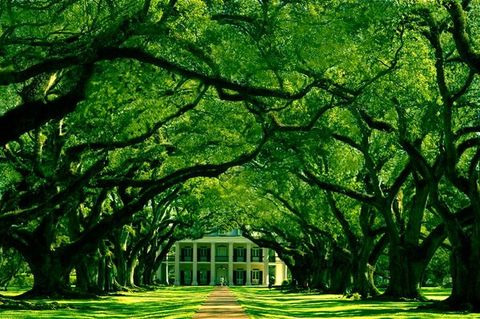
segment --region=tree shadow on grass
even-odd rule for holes
[[[368,318],[380,315],[384,315],[395,314],[399,312],[399,309],[390,309],[376,304],[363,308],[359,308],[358,305],[349,301],[325,301],[313,302],[301,302],[285,304],[275,303],[273,308],[268,302],[249,301],[246,305],[245,303],[247,313],[256,317],[269,316],[283,316],[295,318],[332,317],[364,317]]]
[[[314,297],[315,296],[299,295],[291,300],[286,300],[282,297],[272,294],[271,299],[264,296],[257,298],[253,295],[249,294],[240,294],[240,300],[247,313],[254,318],[274,318],[278,317],[285,318],[392,318],[396,317],[405,318],[430,318],[435,317],[448,318],[455,318],[464,317],[465,313],[459,312],[443,312],[427,309],[417,309],[418,306],[427,303],[413,302],[371,301],[356,301],[344,299],[305,299]],[[473,315],[469,318],[478,318]],[[321,298],[325,296],[317,296]]]
[[[201,289],[197,290],[189,289],[163,289],[152,292],[148,292],[124,294],[117,296],[100,297],[100,299],[90,300],[60,301],[63,305],[70,306],[70,308],[54,310],[54,311],[43,310],[39,311],[9,311],[0,313],[0,318],[4,319],[51,318],[59,319],[74,318],[163,318],[180,319],[187,318],[191,318],[206,298],[211,289]]]
[[[74,309],[63,309],[52,311],[15,311],[14,313],[4,316],[0,314],[0,318],[54,318],[58,319],[62,318],[163,318],[167,317],[182,318],[191,318],[200,304],[198,301],[187,302],[166,304],[150,302],[139,302],[128,304],[112,302],[100,303],[85,303],[80,305],[76,304]]]

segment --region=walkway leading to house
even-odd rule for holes
[[[217,287],[210,294],[207,299],[194,316],[193,319],[213,319],[217,318],[228,319],[248,319],[248,317],[234,296],[227,287]]]

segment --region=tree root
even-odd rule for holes
[[[408,302],[430,302],[431,300],[422,295],[420,295],[416,297],[409,298],[405,297],[399,297],[388,295],[383,294],[381,295],[375,296],[367,299],[370,300],[375,301],[379,301]]]

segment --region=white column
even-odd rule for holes
[[[251,285],[251,245],[252,247],[251,243],[247,243],[246,250],[246,285],[249,286]]]
[[[197,244],[195,241],[193,244],[193,252],[192,271],[192,285],[194,286],[198,286],[197,271]]]
[[[175,280],[174,285],[179,286],[180,284],[180,244],[177,242],[175,245]]]
[[[168,257],[169,253],[167,253],[166,257],[165,261],[166,259],[165,266],[165,281],[168,286],[169,284],[169,261]]]
[[[283,263],[277,262],[275,264],[275,285],[280,285],[283,283],[284,279],[284,267]]]
[[[163,273],[162,269],[164,264],[164,262],[162,262],[157,270],[155,274],[156,279],[161,282],[164,282]]]
[[[215,244],[213,243],[211,243],[211,247],[210,262],[210,277],[211,277],[210,281],[210,285],[215,286],[216,284],[216,278],[215,280],[216,275],[215,270],[216,270],[215,265]]]
[[[234,284],[233,277],[233,243],[229,243],[228,260],[228,285],[232,285]]]
[[[284,280],[288,280],[288,268],[286,264],[284,263],[283,262],[284,272]]]
[[[263,285],[269,286],[269,263],[268,248],[263,248],[263,261],[264,265],[263,278]]]

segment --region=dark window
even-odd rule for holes
[[[235,248],[234,251],[234,261],[237,262],[245,262],[246,260],[246,249],[244,248]]]
[[[254,262],[261,262],[262,260],[262,249],[258,247],[254,247],[256,248],[252,248],[251,255],[251,261]]]
[[[193,259],[192,255],[192,251],[193,251],[191,247],[185,247],[181,249],[181,261],[192,261]]]
[[[227,246],[223,245],[218,245],[220,246],[216,246],[216,261],[228,261],[228,255]]]
[[[269,248],[268,254],[269,258],[269,262],[275,262],[276,258],[275,257],[275,251],[270,249]]]
[[[208,261],[210,261],[210,248],[206,247],[200,247],[199,249],[198,247],[198,252],[197,261],[203,262]]]

